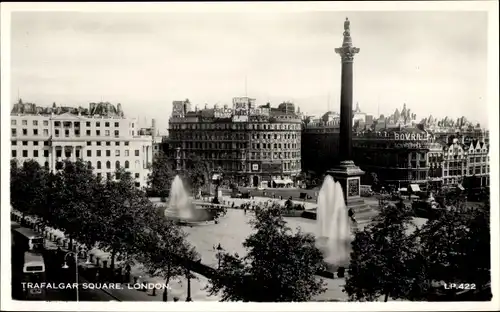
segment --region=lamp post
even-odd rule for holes
[[[221,253],[223,249],[220,244],[221,243],[219,243],[216,249],[218,254],[218,269],[220,269],[221,263]]]
[[[90,264],[90,262],[87,256],[87,252],[86,252],[82,250],[81,251],[75,252],[70,251],[65,254],[64,259],[64,265],[61,267],[64,269],[68,269],[69,267],[67,264],[66,259],[68,255],[72,255],[75,259],[75,275],[77,287],[76,290],[76,300],[78,303],[79,299],[79,287],[78,282],[79,284],[78,265],[78,257],[80,254],[84,254],[87,259],[85,263],[86,264]]]
[[[187,285],[187,295],[186,302],[192,302],[191,293],[191,274],[189,269],[186,269]]]

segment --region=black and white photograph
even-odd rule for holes
[[[409,3],[403,2],[298,2],[102,3],[2,4],[2,310],[37,309],[116,309],[193,309],[238,310],[254,303],[281,303],[280,309],[332,311],[338,309],[414,310],[427,309],[476,310],[498,309],[498,134],[498,1],[454,1]]]

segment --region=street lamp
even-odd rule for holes
[[[75,274],[77,287],[76,290],[76,300],[78,303],[79,299],[79,294],[78,281],[79,283],[78,274],[78,256],[81,254],[85,255],[87,259],[85,263],[85,264],[89,264],[91,263],[88,258],[87,256],[87,252],[81,250],[77,252],[74,252],[70,251],[65,254],[64,259],[64,265],[61,267],[64,269],[68,269],[69,267],[67,264],[66,259],[68,255],[72,255],[75,259]]]
[[[222,250],[225,250],[221,247],[220,242],[216,248],[214,247],[215,250],[217,250],[218,260],[218,269],[220,269],[221,263],[221,254]]]
[[[192,302],[191,293],[191,274],[189,269],[186,269],[187,285],[187,295],[186,302]]]

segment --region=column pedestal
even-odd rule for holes
[[[371,209],[360,196],[360,178],[365,172],[355,165],[353,161],[342,161],[338,166],[326,172],[330,175],[341,184],[345,199],[346,205],[348,209],[352,208],[356,214],[366,212],[371,210]]]

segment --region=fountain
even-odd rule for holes
[[[349,259],[349,255],[350,243],[352,239],[351,227],[349,218],[343,195],[342,188],[339,182],[335,182],[331,176],[327,175],[319,192],[318,199],[318,207],[316,212],[317,226],[317,244],[324,254],[325,262],[329,265],[329,269],[333,269],[340,266],[347,266]]]
[[[191,199],[185,189],[181,178],[177,175],[174,179],[171,186],[169,200],[167,207],[164,212],[166,218],[178,220],[181,223],[194,223],[214,220],[214,214],[205,209],[197,209],[196,206]]]

